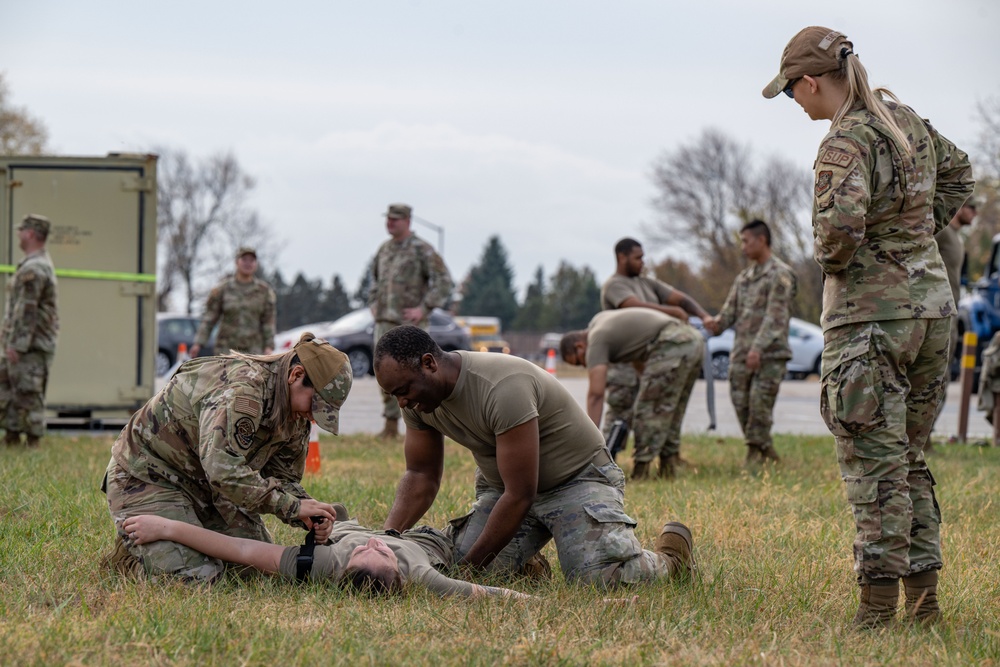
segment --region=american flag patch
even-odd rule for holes
[[[234,405],[235,412],[251,416],[257,418],[260,414],[260,403],[254,399],[244,396],[239,396],[235,398]]]

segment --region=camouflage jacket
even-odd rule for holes
[[[219,326],[215,347],[216,354],[227,354],[231,349],[250,354],[262,354],[265,348],[272,348],[275,333],[276,297],[274,290],[265,282],[255,277],[250,283],[241,283],[233,276],[217,284],[210,292],[195,341],[197,345],[205,346],[217,322]]]
[[[403,309],[423,305],[428,315],[434,307],[445,307],[453,289],[452,279],[442,259],[430,245],[412,234],[400,242],[390,239],[381,245],[372,263],[372,284],[369,294],[368,304],[373,308],[376,321],[389,322],[393,324],[403,324]],[[426,318],[420,325],[426,328]]]
[[[57,283],[52,263],[47,251],[41,250],[26,257],[18,264],[16,272],[7,282],[6,305],[2,331],[3,349],[11,347],[20,353],[31,351],[39,351],[51,353],[55,351],[59,327],[57,308]]]
[[[303,419],[297,420],[290,439],[279,439],[275,429],[262,424],[274,409],[277,362],[265,364],[233,357],[204,357],[186,362],[154,397],[133,415],[112,447],[112,457],[134,477],[147,483],[179,490],[201,507],[213,507],[229,522],[242,510],[273,514],[287,523],[297,519],[300,498],[309,498],[300,483],[304,470],[310,423]]]
[[[781,260],[773,256],[762,265],[754,263],[739,274],[733,284],[718,316],[723,329],[735,325],[735,339],[730,358],[737,363],[744,361],[749,350],[757,350],[763,359],[786,360],[792,357],[788,341],[790,307],[796,293],[796,277],[791,268]]]
[[[822,322],[823,331],[846,323],[901,319],[941,318],[951,316],[956,310],[944,265],[933,236],[947,224],[974,189],[969,157],[906,106],[886,102],[904,133],[912,138],[912,156],[899,147],[886,126],[873,114],[860,106],[848,112],[822,141],[815,166],[815,191],[813,211],[814,255],[825,275]]]

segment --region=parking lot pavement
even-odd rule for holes
[[[790,434],[830,435],[819,413],[819,381],[813,376],[807,380],[782,382],[774,413],[774,432]],[[355,378],[351,392],[342,409],[340,427],[343,434],[380,432],[383,426],[381,394],[374,377]],[[713,433],[724,436],[741,437],[741,432],[729,397],[727,381],[716,381],[714,385],[717,417],[717,426]],[[705,382],[701,379],[695,384],[682,427],[685,433],[705,433],[709,424]],[[950,383],[947,401],[935,431],[935,437],[945,437],[957,433],[960,392],[959,383]],[[969,440],[992,437],[992,427],[975,408],[975,396],[970,410],[968,433]],[[585,406],[587,378],[572,377],[560,379],[580,405]]]

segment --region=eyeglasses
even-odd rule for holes
[[[789,81],[788,85],[784,88],[782,92],[790,98],[794,99],[794,95],[793,88],[796,83],[802,78],[800,77],[794,79]]]

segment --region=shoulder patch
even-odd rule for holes
[[[237,396],[234,401],[234,411],[241,414],[248,415],[255,418],[260,416],[261,406],[257,400],[244,396]]]
[[[252,444],[256,429],[253,420],[248,417],[241,417],[234,425],[233,434],[238,444],[243,448],[247,448]]]
[[[828,170],[818,172],[815,187],[815,194],[818,198],[829,191],[832,185],[832,171]]]
[[[856,157],[852,154],[834,149],[825,149],[819,159],[819,163],[845,168],[849,166]]]

